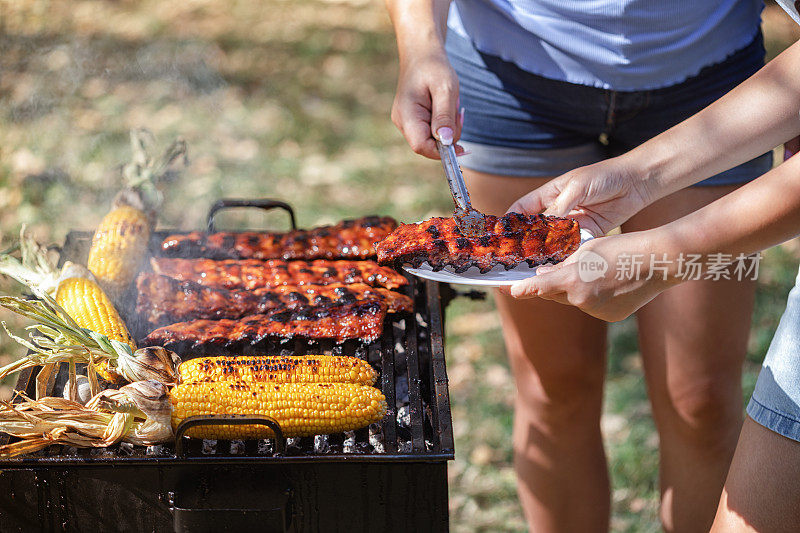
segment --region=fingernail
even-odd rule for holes
[[[471,154],[473,152],[470,150],[464,150],[458,153],[457,152],[457,157],[459,157]]]
[[[453,143],[454,133],[452,129],[448,127],[442,127],[437,130],[437,134],[440,142],[444,145],[450,145]]]
[[[537,268],[536,273],[540,275],[548,273],[555,269],[551,266],[541,266]]]
[[[465,116],[465,109],[463,108],[461,108],[459,114],[459,122],[461,127],[463,128],[464,124]]]

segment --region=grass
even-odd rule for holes
[[[23,2],[0,0],[0,221],[0,250],[9,244],[24,222],[42,242],[61,242],[69,228],[91,229],[99,222],[120,182],[118,168],[129,155],[127,132],[131,127],[148,127],[165,143],[179,134],[189,143],[191,166],[184,175],[165,187],[167,201],[159,215],[163,227],[194,228],[202,226],[207,207],[219,197],[276,197],[296,205],[299,223],[306,226],[357,214],[384,213],[409,221],[447,212],[453,207],[438,164],[413,155],[388,119],[396,75],[395,47],[388,19],[380,3],[363,0],[276,0],[257,2],[231,0]],[[448,312],[448,360],[458,457],[450,466],[451,516],[453,531],[523,531],[526,527],[516,496],[510,444],[513,387],[492,302],[455,301]],[[603,422],[613,483],[613,531],[657,531],[657,443],[646,397],[633,321],[612,326],[607,389]],[[770,251],[763,262],[744,384],[748,395],[797,269],[798,246],[791,243]],[[765,13],[765,35],[771,57],[798,36],[791,22],[772,6]],[[278,226],[285,223],[279,214],[241,213],[227,215],[222,223],[232,227]],[[20,350],[3,335],[0,339],[0,363]],[[0,317],[18,330],[23,324],[4,312]],[[0,291],[15,292],[15,285],[0,280]],[[6,383],[0,395],[10,393]]]

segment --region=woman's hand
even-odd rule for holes
[[[577,220],[582,228],[589,230],[595,236],[605,235],[610,230],[618,226],[655,199],[649,190],[646,174],[630,157],[621,156],[573,170],[554,179],[517,200],[507,211],[532,214],[543,212],[549,215],[568,216]]]
[[[584,243],[579,250],[563,262],[556,265],[539,267],[535,276],[517,282],[511,286],[500,288],[501,292],[519,299],[538,297],[574,306],[595,317],[610,322],[619,321],[629,316],[651,300],[661,292],[679,282],[673,268],[676,262],[672,261],[662,267],[651,259],[652,250],[659,250],[654,258],[659,259],[669,248],[660,239],[659,229],[593,239]]]
[[[600,238],[588,241],[561,264],[539,267],[535,276],[518,282],[508,288],[500,288],[501,292],[517,298],[537,297],[575,306],[595,317],[609,321],[623,320],[671,285],[665,273],[654,275],[649,272],[651,250],[660,250],[653,247],[653,232],[640,232],[631,234]],[[646,184],[646,173],[628,157],[622,156],[576,169],[552,180],[516,201],[507,211],[529,214],[543,213],[559,216],[568,216],[577,220],[582,229],[586,229],[596,236],[604,235],[654,200]],[[618,272],[619,261],[640,256],[649,260],[639,259],[639,263],[632,272]]]
[[[392,121],[402,133],[414,152],[433,159],[438,159],[439,155],[434,139],[438,138],[443,144],[452,144],[460,138],[462,116],[458,112],[458,79],[448,60],[444,50],[440,48],[420,54],[411,54],[401,58],[400,70],[397,89],[391,113]],[[463,148],[456,145],[456,154],[463,154]]]

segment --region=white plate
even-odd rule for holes
[[[435,281],[457,284],[492,287],[508,286],[520,280],[528,278],[536,274],[537,267],[530,267],[524,262],[519,264],[513,269],[507,270],[499,265],[488,272],[482,274],[477,267],[472,267],[462,273],[456,273],[450,266],[435,272],[426,261],[418,268],[413,268],[409,266],[403,266],[404,270],[418,277]],[[594,237],[586,230],[580,229],[581,245]]]

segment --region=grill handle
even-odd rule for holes
[[[203,426],[230,425],[259,425],[269,427],[275,435],[275,446],[277,454],[284,454],[286,449],[286,443],[282,431],[278,422],[271,417],[254,415],[199,415],[197,416],[189,417],[182,421],[175,430],[176,438],[175,449],[176,457],[186,457],[186,451],[185,441],[183,438],[188,430],[194,427]]]
[[[292,231],[297,229],[295,214],[291,206],[284,202],[272,199],[245,199],[226,198],[218,200],[209,209],[207,217],[207,228],[209,233],[217,232],[214,220],[215,215],[220,211],[233,208],[258,208],[268,211],[274,209],[282,209],[289,213]]]

